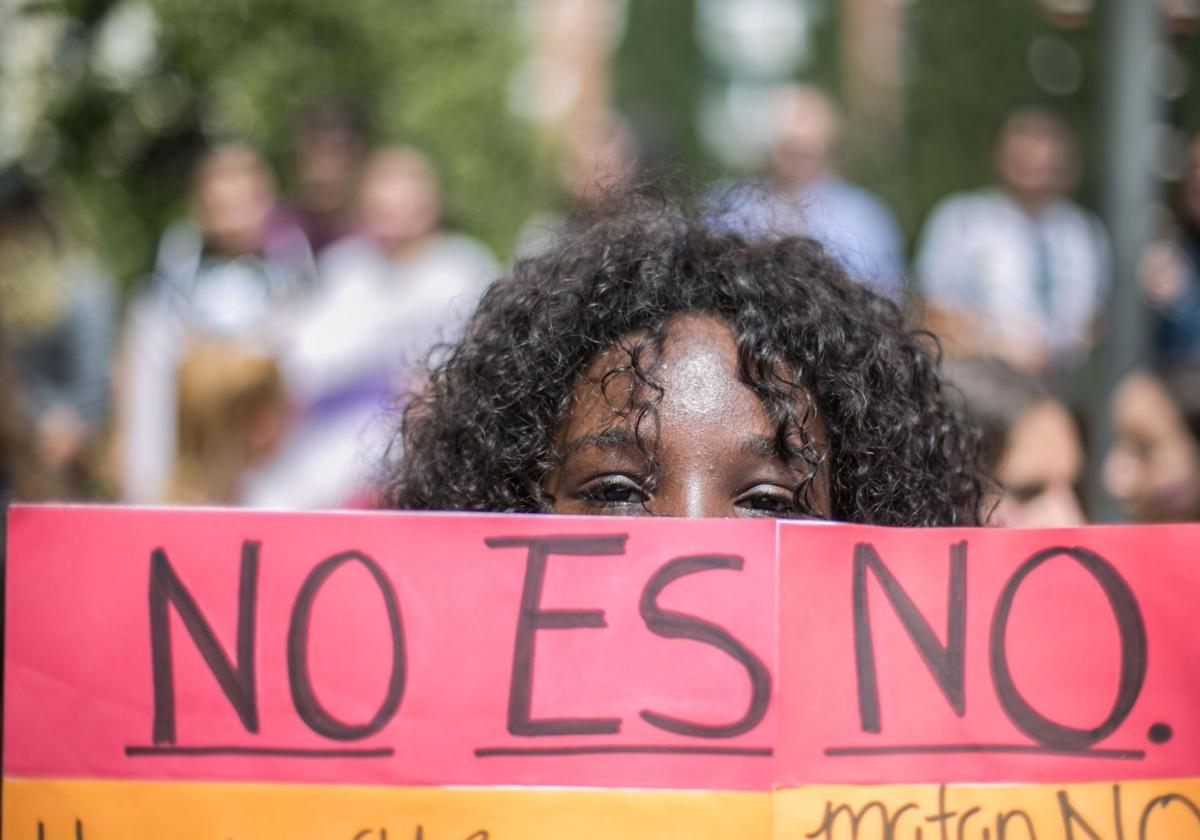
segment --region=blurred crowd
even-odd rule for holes
[[[240,142],[218,143],[201,155],[191,174],[188,215],[162,232],[153,272],[134,290],[118,319],[113,283],[93,261],[78,255],[56,225],[52,203],[16,175],[6,184],[0,233],[3,321],[11,363],[9,372],[28,422],[25,443],[14,423],[12,448],[32,454],[40,467],[37,475],[24,467],[9,476],[13,494],[112,499],[141,504],[239,504],[278,508],[326,508],[371,504],[375,472],[389,445],[394,397],[413,388],[412,376],[431,347],[452,334],[498,271],[487,248],[445,226],[437,173],[424,154],[408,147],[366,148],[363,128],[351,109],[328,103],[308,111],[297,130],[294,145],[294,195],[281,197],[273,169],[255,148]]]
[[[142,504],[225,504],[287,509],[369,507],[375,503],[378,471],[390,453],[397,410],[418,381],[426,356],[459,332],[477,300],[503,268],[495,256],[445,218],[437,171],[423,151],[405,146],[371,147],[355,110],[330,101],[309,108],[296,127],[286,196],[269,162],[252,145],[233,141],[214,144],[195,163],[188,188],[188,214],[162,232],[153,271],[122,300],[113,281],[60,222],[55,201],[26,176],[10,170],[0,182],[0,329],[5,351],[0,377],[0,487],[7,498],[103,499]],[[820,241],[853,278],[897,302],[943,341],[948,379],[983,430],[986,455],[997,479],[990,521],[1005,526],[1071,526],[1089,521],[1090,502],[1081,495],[1089,417],[1078,399],[1105,331],[1105,301],[1111,277],[1106,233],[1099,220],[1073,198],[1082,162],[1070,126],[1054,112],[1032,107],[1010,112],[994,137],[994,182],[943,199],[931,210],[909,255],[899,226],[882,198],[839,173],[840,114],[836,103],[818,89],[797,85],[780,93],[769,155],[758,178],[726,181],[708,193],[713,222],[751,236],[804,235]],[[1200,520],[1200,133],[1156,238],[1145,250],[1137,282],[1155,316],[1152,353],[1109,397],[1114,442],[1103,458],[1103,485],[1136,522]],[[636,133],[621,116],[608,113],[572,126],[557,150],[560,202],[527,222],[513,253],[536,254],[568,214],[638,177],[639,154]]]

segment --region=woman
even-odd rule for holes
[[[99,451],[109,409],[110,369],[116,298],[111,279],[67,233],[47,196],[19,170],[0,171],[0,303],[16,392],[27,418],[35,455],[59,498],[79,498],[95,494]]]
[[[273,171],[259,152],[243,143],[225,142],[204,153],[194,168],[191,186],[192,219],[173,224],[162,237],[154,272],[132,301],[128,310],[118,380],[117,423],[121,496],[130,503],[161,503],[171,495],[172,468],[177,452],[178,371],[193,337],[258,344],[264,352],[276,352],[294,325],[294,317],[315,282],[315,268],[309,246],[300,229],[280,216]]]
[[[1078,429],[1067,408],[1038,380],[994,356],[953,359],[947,366],[946,377],[963,394],[967,414],[982,428],[982,446],[987,465],[997,480],[997,496],[985,506],[988,524],[1003,527],[1074,527],[1086,524],[1076,487],[1082,476],[1085,460]]]
[[[1155,371],[1134,371],[1122,380],[1113,394],[1111,405],[1114,441],[1104,464],[1103,478],[1106,489],[1135,521],[1142,523],[1200,521],[1200,365],[1166,367]]]
[[[424,391],[407,406],[401,436],[404,457],[391,480],[390,502],[402,508],[640,515],[814,517],[893,525],[976,525],[983,480],[974,433],[944,396],[928,343],[905,327],[895,305],[849,281],[816,243],[796,238],[751,243],[734,234],[714,231],[697,215],[627,200],[566,231],[550,252],[518,264],[486,294],[462,341],[447,350]]]
[[[386,408],[393,395],[410,387],[414,369],[435,343],[459,337],[463,323],[499,270],[486,249],[470,237],[444,229],[442,199],[436,171],[425,156],[411,147],[385,147],[374,152],[366,163],[359,199],[360,232],[328,246],[320,261],[322,283],[292,330],[282,358],[289,389],[302,411],[294,434],[285,445],[273,477],[260,483],[255,505],[315,509],[341,507],[379,498],[377,467],[392,432]]]

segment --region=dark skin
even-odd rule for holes
[[[642,397],[642,391],[632,373],[609,377],[605,394],[600,385],[605,373],[628,363],[628,350],[618,345],[601,354],[574,388],[571,412],[555,433],[562,462],[543,483],[555,513],[700,517],[794,517],[806,514],[795,506],[794,494],[810,468],[801,460],[778,452],[773,425],[758,397],[738,378],[738,357],[734,333],[724,321],[711,315],[688,314],[670,321],[652,375],[664,392],[655,413],[641,424],[642,437],[657,459],[657,481],[648,480],[652,467],[634,435],[635,414],[626,409]],[[811,492],[813,514],[829,516],[828,467],[823,465]],[[806,430],[824,447],[825,433],[814,412]]]

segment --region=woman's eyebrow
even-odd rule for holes
[[[748,436],[739,444],[739,449],[743,455],[754,457],[765,457],[790,462],[801,460],[801,456],[780,443],[776,436]]]
[[[751,436],[743,439],[738,447],[743,455],[753,456],[778,457],[781,453],[775,437]]]
[[[562,454],[563,459],[585,448],[617,449],[634,448],[639,448],[636,435],[630,430],[620,427],[615,427],[598,433],[583,436],[572,441],[566,445]]]

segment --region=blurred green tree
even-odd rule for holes
[[[291,133],[300,110],[318,98],[336,96],[362,105],[376,142],[412,143],[429,153],[442,175],[450,219],[503,254],[537,202],[535,147],[530,129],[507,109],[508,79],[521,53],[511,0],[208,0],[200,5],[192,0],[53,0],[23,7],[24,16],[58,16],[65,31],[52,70],[57,79],[36,137],[51,148],[41,163],[53,182],[81,208],[100,253],[123,280],[131,281],[150,267],[158,233],[184,206],[189,165],[207,140],[231,137],[246,139],[265,151],[288,183]]]
[[[632,120],[644,145],[644,162],[653,170],[685,164],[697,168],[708,162],[695,128],[703,75],[703,64],[695,36],[694,0],[630,0],[625,36],[614,58],[614,97],[618,108]]]

